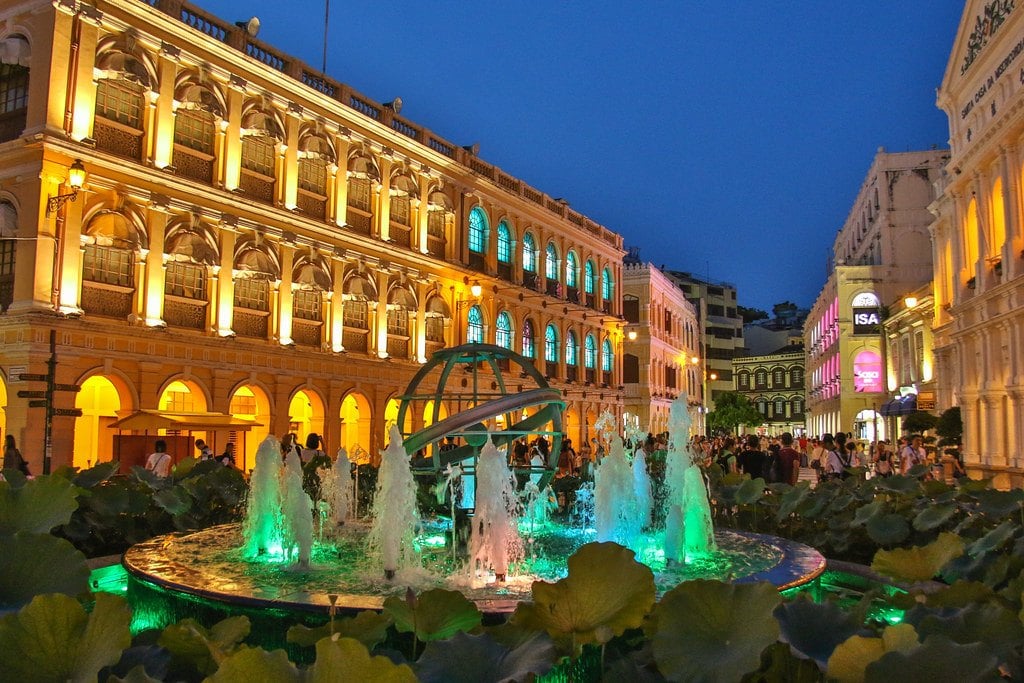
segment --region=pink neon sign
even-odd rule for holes
[[[882,391],[882,363],[879,354],[873,351],[861,351],[854,359],[854,388],[856,392],[874,393]]]

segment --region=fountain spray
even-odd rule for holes
[[[251,559],[268,556],[280,556],[282,552],[281,480],[282,462],[280,445],[276,437],[270,435],[263,440],[257,450],[254,468],[251,475],[250,486],[243,525],[243,553],[246,558]]]
[[[389,431],[390,443],[381,456],[381,461],[373,506],[373,520],[368,540],[370,549],[382,564],[385,578],[389,580],[394,578],[397,570],[415,565],[419,562],[413,543],[419,521],[419,514],[416,502],[416,486],[410,467],[409,457],[405,450],[401,433],[396,424]]]
[[[666,462],[666,484],[668,491],[666,498],[665,556],[667,561],[681,563],[715,550],[715,543],[708,494],[703,475],[689,448],[689,432],[691,420],[685,400],[685,394],[681,394],[670,406],[670,442]]]
[[[474,517],[472,521],[471,551],[470,558],[471,571],[493,569],[497,582],[506,581],[509,564],[519,559],[521,545],[516,520],[519,509],[519,503],[514,475],[508,464],[508,458],[488,439],[480,453],[477,466],[477,487]]]

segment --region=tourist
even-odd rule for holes
[[[563,476],[575,476],[576,472],[576,460],[577,456],[575,451],[572,447],[571,439],[565,438],[562,443],[559,454],[558,463],[559,474]]]
[[[755,434],[748,435],[745,448],[737,458],[737,463],[741,472],[753,479],[764,477],[764,467],[767,456],[760,448],[760,437]]]
[[[288,454],[294,451],[298,456],[301,451],[301,447],[298,443],[298,439],[296,433],[289,432],[282,437],[280,445],[282,460],[286,459]]]
[[[154,447],[154,452],[149,455],[145,464],[145,469],[153,473],[158,477],[165,478],[169,476],[172,462],[172,458],[170,454],[166,452],[166,442],[161,439],[155,442]]]
[[[235,444],[229,441],[225,446],[224,452],[220,455],[214,459],[225,467],[235,467]]]
[[[735,441],[732,437],[726,437],[716,458],[716,462],[725,474],[734,474],[738,472],[737,459],[733,452]]]
[[[792,434],[788,432],[784,432],[781,436],[781,447],[778,453],[778,460],[780,475],[780,480],[791,485],[795,485],[798,479],[801,459],[801,455],[797,450],[793,448],[794,440]]]
[[[906,475],[913,466],[927,463],[927,453],[924,448],[923,443],[923,438],[919,435],[915,435],[912,439],[910,443],[903,448],[900,454],[901,473]]]
[[[519,468],[529,467],[529,456],[528,458],[529,449],[525,437],[521,437],[516,439],[513,446],[513,466]]]
[[[306,436],[305,447],[300,450],[300,459],[303,465],[307,464],[317,457],[327,457],[325,452],[321,450],[322,440],[317,433],[311,433]]]
[[[886,447],[885,442],[875,442],[871,460],[874,467],[874,472],[876,476],[883,477],[890,477],[893,473],[892,458]]]
[[[213,459],[213,450],[207,445],[203,439],[196,439],[194,446],[199,452],[199,460],[204,461]]]
[[[821,438],[824,461],[822,467],[822,479],[840,479],[846,476],[846,467],[849,464],[844,460],[845,454],[833,438],[831,434],[825,433]]]
[[[3,470],[13,469],[21,472],[26,476],[30,476],[28,465],[16,445],[15,437],[11,434],[6,434],[5,441],[3,459]]]

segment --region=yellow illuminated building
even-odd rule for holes
[[[228,414],[260,424],[247,435],[241,465],[251,468],[256,445],[266,435],[322,433],[329,453],[341,446],[378,453],[407,382],[435,350],[468,342],[494,343],[526,354],[565,396],[567,435],[582,441],[585,421],[605,410],[620,414],[622,238],[567,206],[400,115],[400,103],[380,104],[247,34],[245,30],[176,0],[56,3],[32,0],[8,9],[0,26],[0,363],[0,429],[16,436],[35,473],[41,469],[45,408],[38,407],[54,339],[55,377],[52,465],[85,466],[111,457],[115,420],[142,410]],[[239,435],[228,429],[195,430],[218,450]],[[423,427],[423,413],[403,429]]]
[[[969,475],[992,477],[1000,487],[1024,486],[1024,151],[1024,6],[1003,0],[969,0],[965,7],[938,95],[938,103],[949,119],[951,155],[941,187],[941,195],[932,207],[936,217],[932,227],[935,264],[934,291],[934,336],[938,410],[960,406],[964,425],[962,452]]]

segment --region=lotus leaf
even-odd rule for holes
[[[164,510],[172,515],[179,515],[189,510],[192,504],[192,499],[185,489],[179,486],[167,489],[156,492],[153,496],[153,500]]]
[[[827,673],[830,680],[836,680],[842,683],[861,683],[865,678],[867,666],[880,658],[888,651],[907,651],[918,646],[918,638],[913,626],[905,624],[886,627],[881,637],[852,636],[837,646],[828,660]]]
[[[98,486],[87,491],[83,497],[85,506],[103,516],[116,518],[129,512],[130,500],[130,493],[126,487],[112,483]]]
[[[19,611],[0,618],[0,670],[5,680],[20,681],[38,680],[95,681],[101,668],[118,663],[124,649],[130,645],[130,611],[122,598],[109,594],[97,593],[95,607],[89,615],[74,598],[59,594],[41,595]]]
[[[1011,514],[1018,513],[1024,500],[1024,490],[1018,489],[1003,491],[989,489],[975,493],[973,497],[979,502],[978,510],[992,519],[1001,519]]]
[[[418,640],[425,642],[447,638],[461,631],[468,631],[480,626],[482,616],[475,604],[459,592],[440,589],[433,589],[421,593],[414,601],[397,596],[390,596],[384,602],[384,612],[392,618],[399,632],[413,632]]]
[[[107,679],[107,683],[160,683],[165,679],[162,677],[153,677],[148,674],[144,666],[138,665],[129,670],[123,678],[116,675],[112,675]]]
[[[963,492],[969,494],[991,489],[992,478],[979,479],[961,478],[957,483],[958,488]]]
[[[882,513],[884,508],[884,503],[880,500],[876,500],[857,509],[853,519],[849,525],[856,527],[865,525],[871,520]]]
[[[759,478],[744,480],[737,489],[735,497],[735,502],[739,505],[750,505],[756,503],[764,497],[765,488],[766,484],[764,479]]]
[[[933,608],[952,607],[963,607],[976,602],[987,602],[996,595],[991,588],[984,583],[960,580],[938,591],[924,596],[926,605]]]
[[[878,550],[871,565],[872,569],[882,574],[907,581],[924,581],[935,577],[946,563],[962,554],[964,548],[963,541],[955,534],[944,532],[933,542],[925,546],[919,546],[906,549]]]
[[[809,498],[813,495],[809,482],[803,481],[785,491],[781,496],[781,503],[777,515],[777,519],[782,520],[791,515]]]
[[[1003,545],[1014,536],[1020,527],[1018,523],[1008,520],[975,541],[968,546],[966,552],[972,556],[976,556],[999,549]]]
[[[919,531],[930,531],[947,523],[958,510],[957,504],[952,503],[945,503],[947,504],[930,505],[920,512],[913,520],[913,528]]]
[[[119,680],[136,681],[143,683],[152,680],[162,681],[167,679],[171,656],[168,651],[155,645],[136,645],[124,651],[116,665],[108,669],[112,681],[119,676],[124,676]]]
[[[786,643],[775,643],[767,648],[762,654],[762,665],[756,673],[743,679],[744,681],[751,680],[767,682],[803,683],[819,683],[822,675],[817,664],[811,660],[798,658]]]
[[[89,571],[85,561],[85,556],[66,540],[47,534],[18,533],[3,539],[3,550],[0,554],[0,607],[22,606],[42,593],[60,593],[73,596],[87,592]]]
[[[205,679],[205,683],[252,683],[256,681],[273,681],[277,683],[303,683],[305,675],[289,660],[284,650],[267,651],[259,648],[243,648],[223,660],[215,672]],[[372,680],[370,679],[350,679],[338,678],[334,680]]]
[[[867,522],[866,529],[870,538],[881,545],[894,545],[900,543],[908,538],[910,534],[910,526],[903,514],[894,514],[878,515]]]
[[[222,620],[208,630],[193,619],[185,619],[165,628],[159,638],[158,643],[169,651],[178,659],[189,662],[201,673],[209,675],[218,669],[219,665],[238,650],[241,642],[250,632],[250,623],[247,617],[237,616]]]
[[[98,463],[92,467],[77,473],[73,478],[73,483],[77,486],[84,489],[90,489],[107,480],[118,472],[120,464],[118,461],[109,461]]]
[[[417,679],[411,668],[404,664],[398,665],[383,656],[371,656],[366,647],[357,640],[335,636],[320,640],[316,646],[316,661],[310,670],[310,683],[334,683],[338,681],[373,681],[377,683],[415,683]],[[259,679],[251,679],[248,683]]]
[[[512,618],[513,622],[527,628],[547,631],[553,638],[570,640],[574,654],[579,654],[582,645],[590,643],[603,644],[628,629],[640,627],[655,601],[654,577],[650,568],[636,561],[632,551],[616,543],[587,543],[568,558],[568,576],[553,584],[537,580],[532,584],[533,602],[519,604]]]
[[[369,610],[363,610],[351,618],[335,619],[333,626],[329,623],[319,627],[312,628],[299,624],[289,627],[287,634],[287,642],[309,647],[314,645],[322,638],[337,634],[341,637],[353,638],[358,640],[365,646],[371,649],[385,639],[388,627],[393,623],[391,618],[387,615]]]
[[[835,603],[817,604],[802,596],[793,601],[781,604],[775,611],[774,615],[779,623],[782,641],[789,644],[796,654],[813,660],[823,669],[835,647],[863,629],[862,625],[855,616],[844,611]]]
[[[890,477],[878,477],[878,481],[875,485],[878,490],[899,493],[916,493],[920,491],[920,483],[917,479],[901,475],[895,475]]]
[[[1006,655],[1024,640],[1024,628],[1015,612],[994,603],[972,604],[948,615],[932,614],[922,617],[916,627],[923,638],[934,634],[940,634],[962,644],[977,642],[983,642],[999,655]]]
[[[38,533],[47,533],[55,527],[67,523],[78,504],[77,499],[78,489],[67,479],[54,476],[43,476],[28,480],[21,478],[15,482],[0,482],[0,536],[12,534],[19,531]]]
[[[460,633],[447,640],[429,643],[416,665],[416,671],[421,681],[444,683],[475,683],[479,681],[515,681],[528,679],[530,675],[539,676],[550,670],[556,659],[556,649],[546,634],[535,632],[533,638],[514,649],[509,649],[486,635],[477,636]]]
[[[919,646],[907,651],[890,651],[866,667],[865,682],[890,683],[894,681],[956,681],[960,683],[969,683],[977,681],[999,681],[996,657],[984,644],[960,645],[942,636],[930,636]]]
[[[926,480],[920,483],[922,490],[927,497],[933,499],[953,490],[953,487],[943,481],[932,479],[934,480]]]
[[[653,640],[653,652],[659,669],[669,680],[737,681],[760,666],[762,652],[779,639],[779,625],[772,614],[781,601],[777,589],[769,583],[733,584],[704,580],[695,580],[682,583],[664,595],[655,610],[657,625]]]

